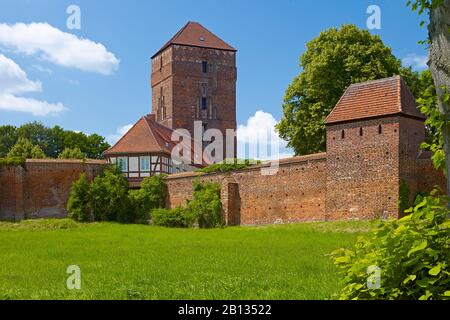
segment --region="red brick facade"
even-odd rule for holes
[[[207,129],[218,129],[225,138],[227,129],[236,129],[236,81],[237,77],[236,60],[236,50],[228,46],[215,45],[214,49],[202,43],[197,44],[189,42],[176,42],[168,44],[152,58],[152,113],[156,115],[156,120],[172,129],[187,129],[194,138],[194,121],[198,121]],[[208,41],[208,31],[202,27],[191,23],[180,31],[188,36],[205,34],[205,41]],[[229,157],[234,158],[236,154],[236,145],[232,153]],[[226,153],[226,147],[224,143],[224,158]],[[222,41],[216,37],[217,44]]]
[[[63,217],[67,215],[66,209],[66,205],[72,183],[79,178],[81,173],[85,173],[87,178],[91,180],[102,171],[106,163],[103,161],[90,160],[85,162],[78,160],[28,160],[24,166],[8,166],[0,167],[0,220],[17,220],[34,218],[55,217]]]

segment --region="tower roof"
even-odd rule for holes
[[[400,76],[395,76],[389,78],[353,84],[349,86],[334,108],[325,120],[325,124],[329,124],[389,115],[401,114],[421,119],[425,119],[425,117],[417,108],[414,97],[409,89]]]
[[[214,34],[208,30],[199,23],[190,21],[181,29],[156,53],[151,57],[153,58],[168,47],[173,44],[209,48],[230,51],[236,51],[236,49],[231,46]]]
[[[175,146],[180,143],[182,144],[189,143],[188,149],[192,156],[192,161],[195,166],[194,157],[195,156],[194,147],[197,142],[189,138],[190,139],[183,138],[182,142],[176,142],[171,140],[173,130],[159,123],[155,119],[155,115],[152,114],[141,117],[128,132],[113,146],[103,153],[107,156],[122,154],[147,154],[164,153],[170,155]],[[210,163],[209,159],[203,158],[203,164]],[[198,149],[202,150],[201,147]]]

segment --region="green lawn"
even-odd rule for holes
[[[0,222],[0,299],[317,299],[328,299],[339,289],[339,277],[328,255],[336,248],[351,246],[358,235],[370,229],[375,222],[331,222],[253,227],[235,227],[211,230],[189,229],[173,229],[136,225],[123,225],[110,223],[78,224],[68,219],[27,221],[17,224]],[[81,269],[82,285],[81,290],[67,290],[66,285],[66,270],[69,265],[78,265]]]

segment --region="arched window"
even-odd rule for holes
[[[360,136],[363,136],[363,129],[361,126],[359,133]]]
[[[378,128],[378,133],[381,134],[382,134],[382,127],[380,124]]]
[[[342,130],[341,135],[341,139],[344,139],[345,137],[345,132],[346,131]]]

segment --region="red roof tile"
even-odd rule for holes
[[[236,51],[236,49],[231,46],[215,35],[200,24],[196,22],[189,22],[173,36],[157,53],[152,56],[152,58],[168,47],[173,44],[190,46],[210,48],[231,51]]]
[[[327,118],[324,123],[329,124],[347,121],[383,116],[398,114],[402,114],[419,118],[425,119],[424,115],[420,113],[416,106],[415,99],[409,89],[399,75],[394,77],[377,80],[354,84],[350,85]]]
[[[191,153],[192,161],[195,165],[194,158],[194,149],[197,142],[191,139],[184,139],[180,142],[172,141],[171,137],[172,137],[173,130],[155,121],[155,117],[152,113],[139,119],[133,127],[113,146],[104,153],[107,156],[111,156],[117,154],[143,154],[165,153],[170,155],[174,147],[180,143],[184,145],[185,143],[189,144],[188,149]],[[205,156],[203,160],[204,164],[212,162]],[[202,150],[201,145],[198,150]]]

